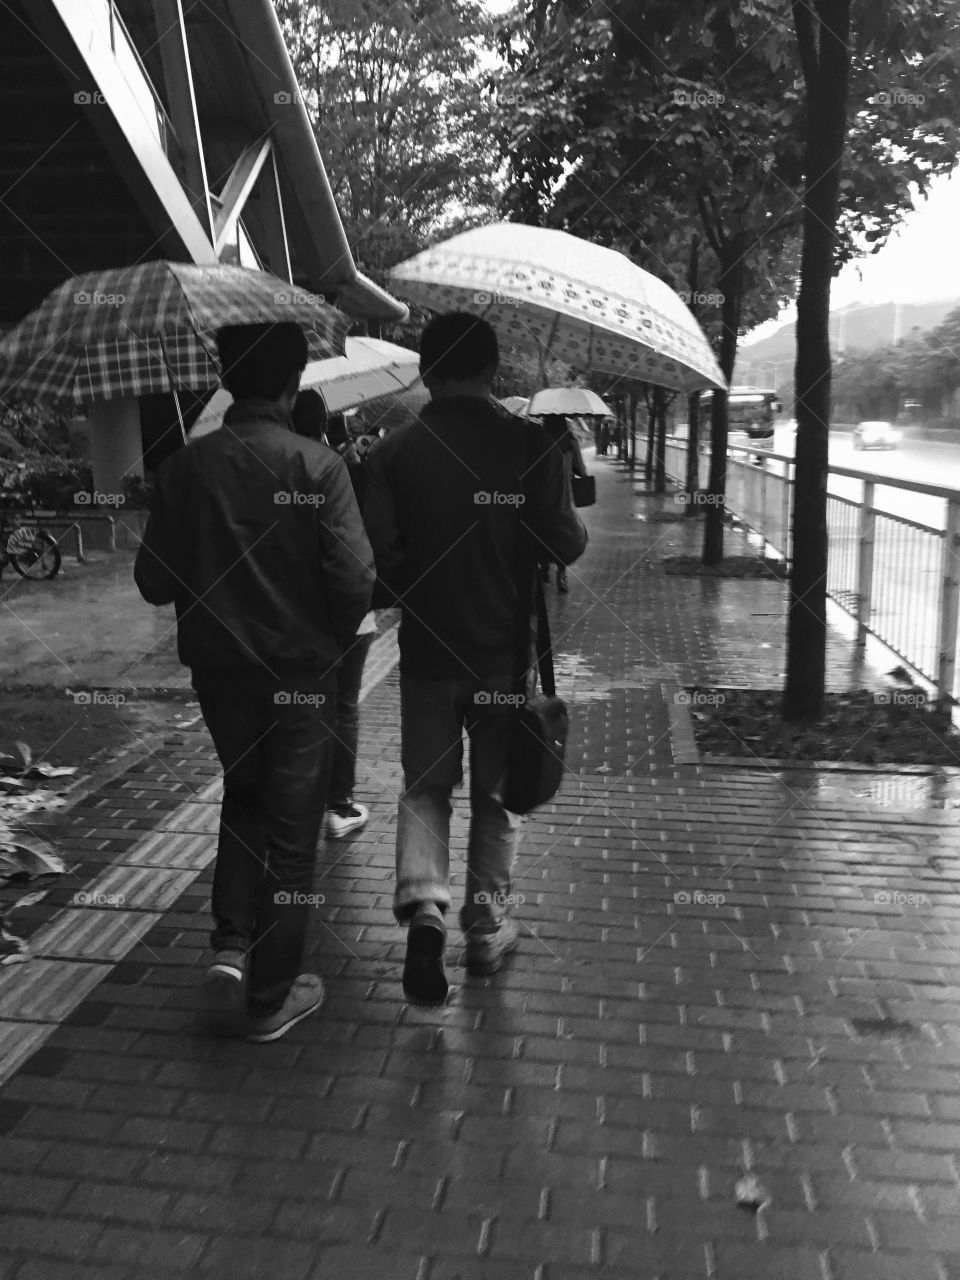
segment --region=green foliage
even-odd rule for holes
[[[5,459],[13,462],[30,461],[73,453],[65,420],[60,414],[33,403],[2,400],[0,404],[0,465]]]
[[[960,308],[956,308],[933,330],[912,336],[902,342],[867,351],[849,350],[835,360],[833,375],[833,398],[837,420],[886,419],[895,421],[902,413],[904,402],[909,399],[920,401],[922,408],[918,416],[928,421],[946,418],[956,419],[955,404],[960,387]]]
[[[359,265],[381,284],[389,267],[419,251],[429,238],[446,237],[486,216],[495,204],[497,161],[490,130],[490,103],[480,92],[480,65],[493,54],[493,24],[477,0],[274,0],[350,243]]]

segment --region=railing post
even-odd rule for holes
[[[766,560],[766,549],[768,541],[767,520],[767,472],[766,459],[761,463],[760,472],[760,521],[761,545],[761,560]]]
[[[942,707],[949,706],[953,695],[958,629],[958,606],[960,602],[960,573],[958,569],[958,553],[960,549],[960,502],[949,498],[947,508],[947,518],[941,557],[942,581],[939,608],[939,646],[937,676],[938,703]]]
[[[865,479],[860,517],[856,590],[856,615],[857,625],[856,648],[861,652],[865,647],[871,615],[876,517],[874,506],[875,482]]]
[[[783,467],[783,485],[781,497],[781,532],[782,544],[779,550],[788,565],[792,560],[792,554],[790,520],[791,500],[791,483],[790,470],[793,463],[786,461]]]

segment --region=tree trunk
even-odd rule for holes
[[[685,514],[689,516],[697,515],[700,509],[694,498],[699,488],[699,427],[700,393],[695,391],[688,398],[688,446],[686,460],[686,481],[685,486],[690,500],[686,503]]]
[[[654,486],[657,494],[662,494],[666,492],[666,458],[665,454],[666,440],[666,414],[667,410],[666,393],[664,387],[657,387],[654,392],[653,403],[653,415],[655,419],[655,461]]]
[[[710,500],[706,506],[704,535],[703,564],[712,566],[719,565],[723,557],[724,511],[726,479],[728,432],[728,398],[725,390],[713,392],[711,418],[711,456],[708,489]],[[743,283],[743,259],[746,247],[743,237],[738,235],[725,242],[722,248],[719,288],[722,294],[722,327],[719,363],[727,384],[732,377],[736,354]]]
[[[629,437],[626,456],[631,473],[635,468],[636,464],[636,438],[637,416],[637,398],[635,393],[631,393],[630,400],[630,414]]]
[[[654,411],[655,402],[655,392],[651,394],[649,388],[644,388],[644,407],[646,411],[646,457],[644,461],[644,480],[648,490],[653,483],[653,466],[654,450],[657,445],[657,415]]]
[[[815,721],[822,715],[825,683],[826,621],[828,435],[830,404],[829,304],[840,181],[845,140],[850,59],[849,37],[851,0],[816,0],[813,14],[804,0],[794,0],[794,14],[806,84],[807,126],[801,280],[797,306],[797,348],[795,369],[797,426],[791,584],[787,631],[787,673],[782,710],[787,721]]]

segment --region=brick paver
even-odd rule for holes
[[[466,979],[455,929],[451,936],[452,1001],[440,1012],[405,1006],[398,986],[404,939],[390,916],[399,744],[395,670],[363,703],[363,787],[373,819],[351,842],[325,848],[315,887],[326,898],[311,932],[309,961],[329,984],[325,1009],[272,1046],[218,1039],[201,1021],[195,984],[206,953],[207,870],[0,1090],[0,1277],[19,1280],[196,1276],[429,1280],[654,1280],[928,1280],[960,1276],[960,1050],[957,841],[951,811],[872,794],[869,775],[676,764],[663,683],[773,685],[783,667],[783,585],[665,577],[660,558],[696,547],[695,530],[634,517],[669,504],[633,496],[634,483],[618,464],[597,460],[601,505],[588,513],[592,547],[552,606],[562,689],[572,708],[571,772],[557,801],[525,824],[516,885],[524,931],[519,954],[493,979]],[[89,839],[139,837],[162,771],[206,785],[213,759],[200,726],[168,743],[130,777],[129,802],[89,806]],[[756,1215],[736,1206],[733,1186],[746,1170],[760,1176],[771,1202]],[[835,685],[870,678],[835,635],[829,665]],[[461,792],[453,840],[462,851],[465,829]]]

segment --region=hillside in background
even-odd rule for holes
[[[831,348],[834,354],[853,349],[869,351],[909,337],[914,330],[925,331],[937,326],[949,312],[960,306],[960,297],[919,303],[882,303],[864,306],[853,304],[831,312],[830,323]],[[735,384],[747,383],[778,386],[792,382],[795,347],[795,322],[791,321],[767,337],[740,349],[733,379]]]

